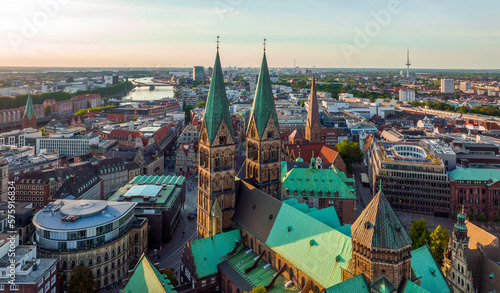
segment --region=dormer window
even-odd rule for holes
[[[219,144],[226,144],[226,140],[227,142],[226,136],[220,136],[219,139]]]

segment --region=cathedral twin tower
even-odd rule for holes
[[[235,175],[235,141],[233,128],[220,60],[218,48],[205,110],[205,114],[200,131],[198,181],[198,208],[197,223],[198,239],[214,235],[230,229],[233,225],[232,220],[236,204]],[[280,141],[281,137],[265,52],[263,58],[254,99],[246,136],[247,144],[246,175],[257,188],[277,198],[280,179]]]

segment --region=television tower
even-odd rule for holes
[[[409,68],[411,64],[410,65],[409,54],[409,48],[407,48],[407,64],[406,62],[407,70],[407,78],[409,78]]]

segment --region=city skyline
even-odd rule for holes
[[[455,1],[452,9],[445,3],[398,1],[397,0],[347,3],[332,3],[325,1],[301,3],[225,0],[210,2],[196,1],[186,4],[153,0],[141,2],[136,1],[52,0],[40,1],[27,0],[4,4],[0,19],[0,33],[5,37],[0,44],[2,66],[123,67],[189,67],[195,65],[210,66],[215,52],[215,36],[221,35],[221,61],[223,66],[258,67],[262,50],[262,38],[267,38],[269,67],[293,67],[294,60],[299,67],[338,68],[376,68],[405,69],[406,47],[410,48],[412,69],[426,68],[445,69],[500,69],[500,61],[496,61],[496,47],[500,45],[499,32],[495,30],[499,21],[494,12],[500,6],[499,2],[487,1],[471,4],[464,1]]]

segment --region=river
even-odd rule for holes
[[[170,86],[157,86],[154,90],[150,90],[149,86],[138,86],[128,93],[123,99],[129,100],[137,100],[142,101],[149,100],[147,101],[161,100],[161,99],[173,97],[174,91],[174,87]],[[152,83],[152,76],[147,78],[130,79],[131,81],[135,80],[135,81],[143,83],[148,83],[146,84]]]

